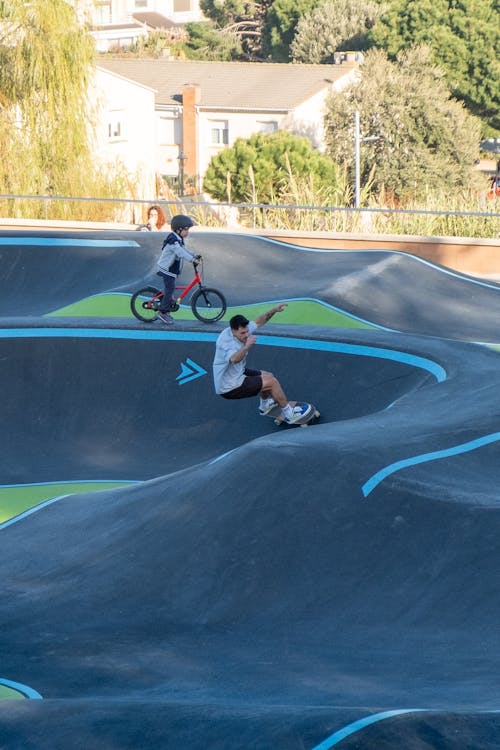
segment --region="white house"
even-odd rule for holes
[[[80,20],[88,25],[95,40],[98,51],[104,52],[113,47],[126,47],[141,37],[147,36],[150,31],[175,28],[186,23],[204,20],[199,7],[199,0],[67,0],[77,11]]]
[[[95,124],[93,149],[97,160],[104,164],[119,165],[126,170],[130,183],[130,192],[134,197],[151,196],[155,195],[155,187],[157,156],[157,119],[155,109],[155,90],[140,83],[132,81],[112,72],[98,67],[90,96]]]
[[[121,131],[123,135],[120,153],[135,164],[137,143],[127,145],[127,134],[134,132],[140,121],[144,119],[144,133],[151,134],[151,120],[155,122],[150,143],[143,145],[148,154],[141,162],[149,161],[150,173],[176,178],[181,172],[199,188],[211,157],[240,137],[245,138],[256,132],[270,133],[282,128],[295,134],[308,136],[315,147],[322,149],[324,134],[323,120],[325,101],[331,90],[340,90],[358,75],[359,61],[354,53],[344,53],[335,64],[322,65],[222,62],[100,57],[98,82],[104,86],[118,86],[113,98],[114,118],[121,117]],[[148,93],[148,107],[132,100],[132,91],[140,98],[141,85]],[[128,91],[118,81],[129,81]],[[109,99],[112,93],[108,90],[101,93]],[[105,147],[112,149],[116,144],[108,142]],[[108,122],[110,114],[101,114]],[[105,79],[104,72],[114,77]],[[150,97],[154,91],[154,102]]]

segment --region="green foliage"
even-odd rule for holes
[[[189,59],[195,59],[217,61],[228,61],[241,59],[242,55],[242,47],[241,40],[235,32],[217,28],[208,23],[193,23],[187,24],[186,28],[189,38],[184,47],[186,55]]]
[[[87,93],[93,71],[94,55],[94,42],[78,22],[74,9],[64,0],[11,0],[0,4],[0,27],[6,32],[0,39],[0,90],[2,94],[0,116],[0,146],[3,158],[0,163],[0,192],[17,193],[77,195],[101,179],[103,190],[108,190],[109,176],[93,169],[89,143],[89,123],[87,103]]]
[[[308,139],[294,136],[284,131],[279,131],[270,135],[256,134],[247,139],[237,139],[232,147],[225,149],[212,158],[204,178],[204,190],[216,199],[222,201],[264,203],[276,202],[289,191],[294,179],[307,176],[313,181],[317,188],[328,187],[331,199],[341,181],[337,168],[331,160],[313,149]]]
[[[371,44],[384,49],[393,60],[400,51],[416,45],[426,44],[433,50],[433,61],[444,70],[454,96],[464,101],[469,109],[496,128],[500,129],[500,45],[498,0],[389,0],[389,7],[370,32]]]
[[[317,7],[301,16],[297,24],[295,36],[289,49],[295,62],[310,63],[318,64],[332,62],[334,52],[342,50],[362,50],[367,48],[367,33],[383,11],[383,6],[377,2],[373,2],[361,0],[323,0]]]
[[[374,192],[385,192],[396,200],[404,201],[411,197],[423,196],[433,191],[454,190],[457,186],[470,185],[474,179],[473,165],[478,152],[481,124],[465,110],[463,105],[450,98],[449,90],[440,70],[431,65],[429,49],[422,47],[399,54],[394,64],[382,50],[371,50],[366,55],[361,80],[344,92],[331,94],[325,123],[328,152],[334,161],[347,164],[352,176],[354,167],[353,134],[354,111],[359,111],[362,137],[377,137],[375,141],[361,143],[361,184],[371,179]]]
[[[129,47],[125,47],[118,46],[110,51],[113,56],[151,57],[156,58],[163,56],[167,52],[174,56],[179,51],[182,44],[187,41],[188,36],[186,30],[176,29],[162,31],[164,30],[150,32],[145,36],[139,38],[131,43]]]
[[[243,17],[251,16],[253,12],[256,3],[243,0],[200,0],[200,8],[205,16],[213,21],[219,28],[223,28],[236,22]]]
[[[290,47],[294,38],[299,20],[303,15],[313,11],[319,0],[274,0],[267,13],[266,19],[262,36],[262,49],[264,56],[276,62],[290,62],[291,58]]]
[[[185,48],[186,55],[190,58],[220,60],[262,60],[261,43],[262,28],[268,9],[273,0],[200,0],[200,7],[208,21],[204,24],[188,24],[186,28],[191,38]]]

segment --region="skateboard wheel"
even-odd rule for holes
[[[320,416],[320,412],[316,410],[314,413],[314,417],[317,418],[321,417]]]
[[[278,419],[274,419],[274,423],[277,427],[278,426],[281,424],[281,421]]]

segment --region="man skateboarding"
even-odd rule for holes
[[[278,380],[272,373],[262,370],[250,369],[245,366],[248,353],[257,340],[254,331],[265,324],[277,313],[283,311],[288,303],[281,303],[249,322],[242,314],[235,315],[229,320],[230,325],[218,336],[213,364],[214,385],[216,393],[227,399],[239,399],[260,395],[259,412],[264,416],[278,405],[282,409],[284,421],[289,424],[293,424],[302,418],[309,408],[307,404],[293,406],[288,400]]]

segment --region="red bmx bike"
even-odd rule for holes
[[[170,311],[178,311],[182,301],[195,287],[195,289],[190,298],[190,307],[195,317],[201,322],[212,323],[221,319],[226,312],[227,306],[224,295],[218,290],[204,285],[197,266],[202,265],[202,259],[193,262],[194,277],[189,285],[181,286],[176,286],[176,291],[181,293],[171,302]],[[155,287],[147,286],[133,293],[130,303],[132,313],[139,320],[145,322],[152,322],[157,319],[160,306],[164,293]]]

